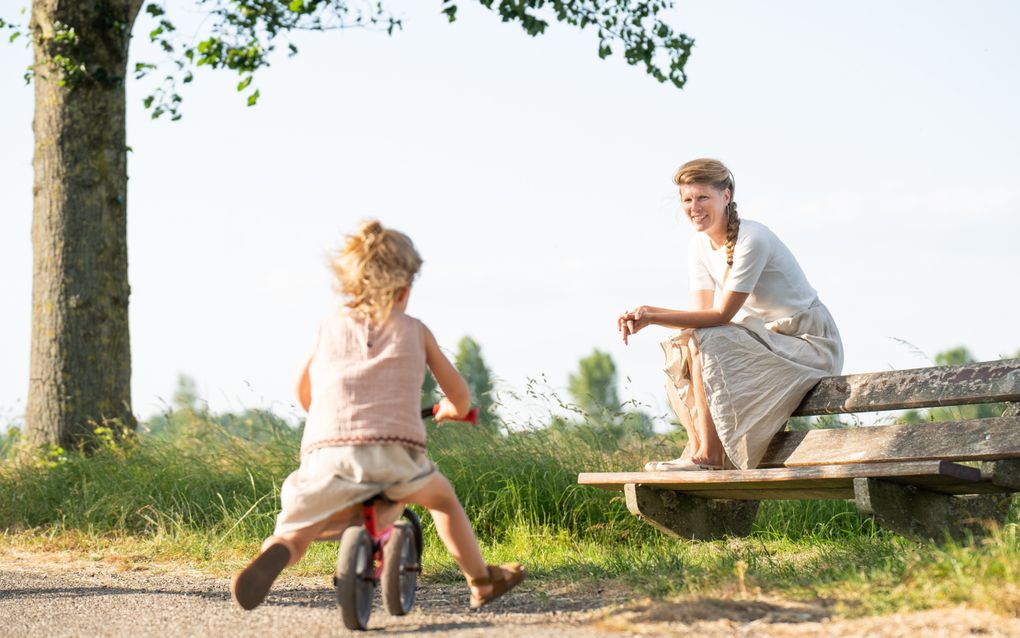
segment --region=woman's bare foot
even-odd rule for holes
[[[707,467],[717,467],[721,468],[724,464],[725,456],[721,443],[718,447],[711,447],[707,445],[703,446],[691,456],[691,461],[699,465]]]

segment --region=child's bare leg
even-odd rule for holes
[[[310,526],[293,532],[271,536],[265,540],[259,554],[243,569],[234,576],[231,583],[231,594],[234,601],[244,609],[253,609],[262,603],[276,578],[285,567],[295,564],[305,553],[309,545],[329,523],[331,519],[326,519]]]
[[[285,541],[289,544],[288,549],[292,552],[287,567],[296,564],[305,553],[312,542],[316,539],[332,520],[332,516],[310,526],[295,531],[289,532],[276,536],[271,536],[264,541],[263,546],[263,551],[274,542],[274,540],[281,539]]]
[[[429,509],[439,536],[468,579],[483,579],[489,576],[488,568],[484,560],[470,523],[449,481],[441,474],[436,472],[424,488],[407,497],[407,502],[418,504]],[[491,585],[471,586],[473,595],[480,596],[486,595],[493,589]]]
[[[696,341],[693,337],[689,342],[690,348],[690,355],[691,389],[693,390],[697,416],[694,424],[697,432],[700,445],[691,457],[692,462],[704,465],[722,466],[725,458],[725,452],[708,408],[708,402],[703,381],[700,351]]]

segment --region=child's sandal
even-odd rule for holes
[[[276,578],[280,573],[290,562],[295,553],[293,548],[288,541],[278,538],[272,538],[260,553],[243,569],[233,577],[230,589],[232,598],[237,605],[246,610],[253,609],[263,602]]]
[[[491,585],[492,589],[489,593],[482,596],[472,595],[470,601],[470,609],[477,609],[494,601],[518,585],[525,579],[526,573],[522,566],[518,563],[510,563],[501,565],[488,565],[489,574],[487,578],[476,579],[468,578],[469,586],[476,587]]]

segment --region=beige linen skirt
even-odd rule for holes
[[[748,316],[737,322],[715,327],[684,330],[662,344],[666,352],[667,396],[672,408],[682,423],[689,426],[695,422],[696,413],[683,353],[690,339],[694,337],[701,355],[703,379],[710,413],[729,460],[738,468],[747,469],[757,466],[774,435],[782,429],[807,392],[822,378],[840,373],[843,362],[843,349],[838,330],[830,313],[819,300],[811,307],[792,316],[769,322]],[[681,458],[689,457],[692,451],[688,449]]]
[[[302,458],[299,468],[288,476],[281,487],[281,511],[277,518],[275,535],[299,530],[329,518],[329,523],[319,536],[319,540],[337,539],[346,527],[361,520],[361,503],[375,495],[382,493],[392,501],[401,501],[423,488],[438,470],[425,452],[395,444],[367,444],[325,447],[313,450]],[[402,507],[379,508],[379,522],[385,526],[400,516]]]

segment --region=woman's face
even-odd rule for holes
[[[708,184],[690,184],[680,186],[680,198],[685,213],[697,232],[707,232],[711,236],[725,235],[727,223],[726,207],[730,200],[730,189],[719,190]]]

